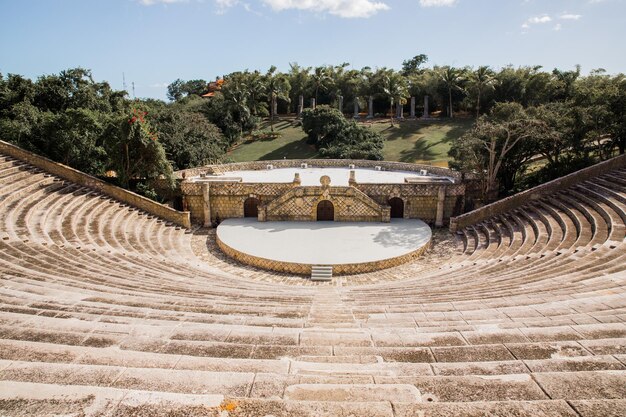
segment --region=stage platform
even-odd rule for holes
[[[407,262],[418,256],[427,248],[432,236],[430,227],[419,219],[394,219],[389,223],[367,222],[259,222],[253,218],[226,219],[217,228],[217,243],[223,252],[241,262],[265,269],[307,275],[311,274],[312,265],[332,265],[334,275],[362,273],[388,268]]]

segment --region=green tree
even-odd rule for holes
[[[321,105],[313,109],[309,108],[304,110],[302,114],[302,125],[303,131],[308,135],[308,143],[315,145],[318,149],[336,138],[340,131],[344,129],[347,124],[345,117],[336,109],[326,105]]]
[[[369,128],[361,126],[353,121],[349,121],[338,133],[332,141],[328,141],[325,146],[320,149],[320,154],[324,157],[338,159],[358,159],[379,160],[383,160],[383,153],[384,139],[381,134]]]
[[[398,73],[392,70],[386,70],[382,77],[382,89],[385,96],[389,99],[390,105],[390,116],[391,126],[394,126],[394,110],[393,112],[394,101],[396,104],[396,114],[398,106],[402,106],[408,93],[407,79]]]
[[[444,66],[439,71],[439,76],[441,80],[444,84],[448,93],[448,114],[450,118],[454,118],[452,95],[453,90],[461,90],[464,79],[463,75],[463,71],[460,69],[448,66]]]
[[[169,159],[177,170],[202,166],[219,161],[224,155],[227,143],[219,128],[207,120],[205,116],[199,113],[177,108],[167,107],[155,115],[155,125],[159,133],[159,139],[163,146]]]
[[[420,54],[413,57],[412,59],[403,61],[401,74],[406,77],[416,74],[420,72],[420,67],[428,61],[428,56],[424,54]]]
[[[276,67],[272,66],[268,71],[265,77],[266,95],[267,93],[268,100],[270,107],[270,123],[271,131],[274,132],[274,121],[276,117],[277,109],[277,103],[279,99],[285,100],[289,100],[289,93],[290,87],[289,82],[286,76],[280,72],[276,73]]]
[[[486,91],[494,89],[496,81],[495,74],[488,66],[482,66],[477,69],[469,73],[468,82],[468,92],[475,97],[476,107],[476,118],[480,117],[481,99]]]
[[[173,175],[172,168],[166,157],[165,150],[158,140],[158,134],[146,118],[146,113],[142,110],[135,108],[132,113],[118,118],[111,122],[105,132],[105,147],[110,163],[109,168],[114,170],[120,183],[123,187],[128,188],[131,179],[150,180],[163,177],[173,185]]]

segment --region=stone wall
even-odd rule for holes
[[[347,168],[351,163],[357,168],[372,168],[379,166],[385,170],[418,172],[421,170],[426,170],[430,173],[437,175],[450,177],[460,181],[462,175],[458,172],[445,168],[422,164],[415,164],[398,162],[384,161],[333,159],[293,159],[291,160],[255,161],[216,165],[211,165],[178,171],[174,173],[178,178],[198,176],[202,173],[212,174],[218,172],[222,172],[242,170],[265,170],[269,164],[276,168],[298,168],[304,163],[311,167],[342,167]]]
[[[54,175],[79,185],[87,187],[98,191],[117,200],[150,213],[173,223],[187,228],[191,227],[190,213],[178,211],[132,192],[113,185],[77,170],[22,149],[16,146],[0,140],[0,153],[6,154],[50,173]]]
[[[282,196],[270,202],[263,210],[262,220],[271,221],[317,221],[317,204],[323,200],[328,200],[334,205],[334,221],[362,221],[389,222],[389,209],[380,205],[354,187],[337,187],[303,186],[292,189]]]
[[[450,230],[453,232],[487,219],[507,212],[520,207],[530,202],[565,189],[577,183],[582,182],[592,177],[601,175],[613,170],[626,167],[626,155],[619,156],[546,183],[498,201],[457,217],[450,218]]]

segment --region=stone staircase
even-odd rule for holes
[[[218,269],[198,259],[190,248],[194,234],[101,194],[54,177],[12,158],[0,154],[0,415],[21,416],[77,415],[96,416],[437,416],[625,416],[626,402],[626,169],[618,169],[458,231],[456,254],[443,261],[420,260],[402,267],[404,278],[386,281],[380,271],[362,285],[353,285],[349,279],[285,286],[283,276],[262,280],[252,278],[246,268]]]
[[[329,265],[313,265],[311,272],[311,281],[331,281],[333,274],[333,267]]]

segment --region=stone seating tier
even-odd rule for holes
[[[626,408],[626,169],[620,168],[592,177],[550,195],[460,229],[455,235],[434,234],[435,246],[449,243],[451,251],[384,271],[316,283],[294,276],[264,272],[234,263],[213,250],[206,230],[186,230],[87,188],[46,173],[12,157],[0,153],[0,415],[172,416],[177,415],[236,416],[411,416],[484,415],[547,416],[620,416]]]

